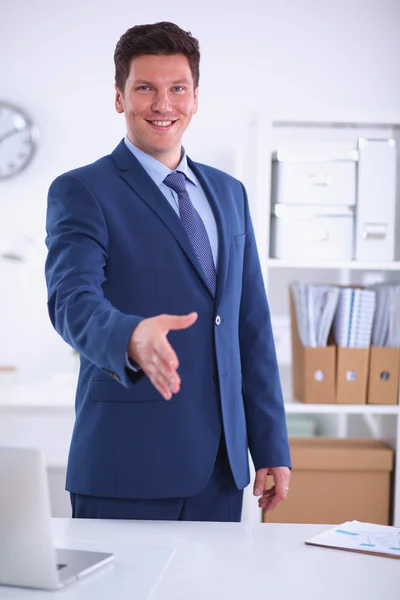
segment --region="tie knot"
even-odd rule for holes
[[[185,176],[183,172],[175,171],[171,173],[164,179],[163,183],[173,190],[178,194],[186,190],[185,181]]]

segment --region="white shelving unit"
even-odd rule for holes
[[[263,273],[270,304],[272,317],[288,318],[288,283],[294,279],[317,282],[331,281],[342,284],[363,283],[388,279],[400,279],[400,246],[394,262],[376,262],[301,260],[281,260],[270,257],[270,220],[271,160],[272,154],[278,147],[302,143],[307,145],[320,142],[339,145],[345,149],[355,149],[358,137],[375,138],[394,138],[400,150],[400,113],[370,114],[355,113],[331,115],[326,114],[270,115],[255,116],[251,121],[248,132],[248,138],[242,148],[239,173],[247,188]],[[287,413],[313,415],[322,422],[323,433],[340,437],[353,436],[370,436],[386,442],[397,452],[400,448],[400,405],[390,406],[319,404],[304,404],[292,398],[290,376],[290,365],[280,365],[280,369]],[[400,460],[396,460],[393,479],[394,491],[393,524],[400,526]],[[396,205],[400,208],[400,180],[398,174]],[[398,173],[400,173],[400,163],[398,150]]]
[[[286,413],[295,414],[324,414],[347,415],[399,415],[399,406],[346,405],[344,404],[339,405],[333,404],[323,404],[319,405],[302,403],[290,397],[285,397],[285,405]]]
[[[384,271],[391,271],[400,272],[400,261],[384,262],[380,262],[350,261],[320,261],[316,260],[312,261],[306,260],[283,260],[272,258],[267,259],[267,269],[323,269],[348,270],[377,272]]]

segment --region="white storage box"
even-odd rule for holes
[[[317,211],[307,207],[299,207],[276,205],[274,213],[271,217],[271,244],[270,249],[272,258],[285,259],[352,260],[354,252],[354,213],[351,207],[338,207],[336,212],[326,207],[318,207]]]
[[[320,204],[324,205],[331,204],[356,205],[356,181],[357,151],[349,151],[329,160],[325,158],[318,160],[307,159],[304,155],[287,150],[280,150],[273,155],[272,172],[272,203],[297,204]]]

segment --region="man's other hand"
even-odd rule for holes
[[[265,513],[269,512],[275,508],[281,501],[285,500],[289,490],[289,485],[291,474],[289,467],[273,467],[269,468],[264,468],[257,471],[254,486],[253,494],[259,498],[258,503]],[[272,475],[275,484],[268,490],[265,489],[267,475]]]
[[[185,329],[194,324],[198,316],[196,312],[184,316],[162,315],[145,319],[139,323],[133,332],[128,345],[128,355],[147,375],[154,386],[166,400],[170,400],[173,394],[179,393],[181,381],[177,371],[179,364],[178,357],[167,339],[168,331]]]

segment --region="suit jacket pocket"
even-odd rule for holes
[[[96,402],[160,402],[165,400],[152,384],[146,375],[133,386],[127,389],[119,383],[111,378],[96,377],[91,381],[89,394],[92,400]]]

